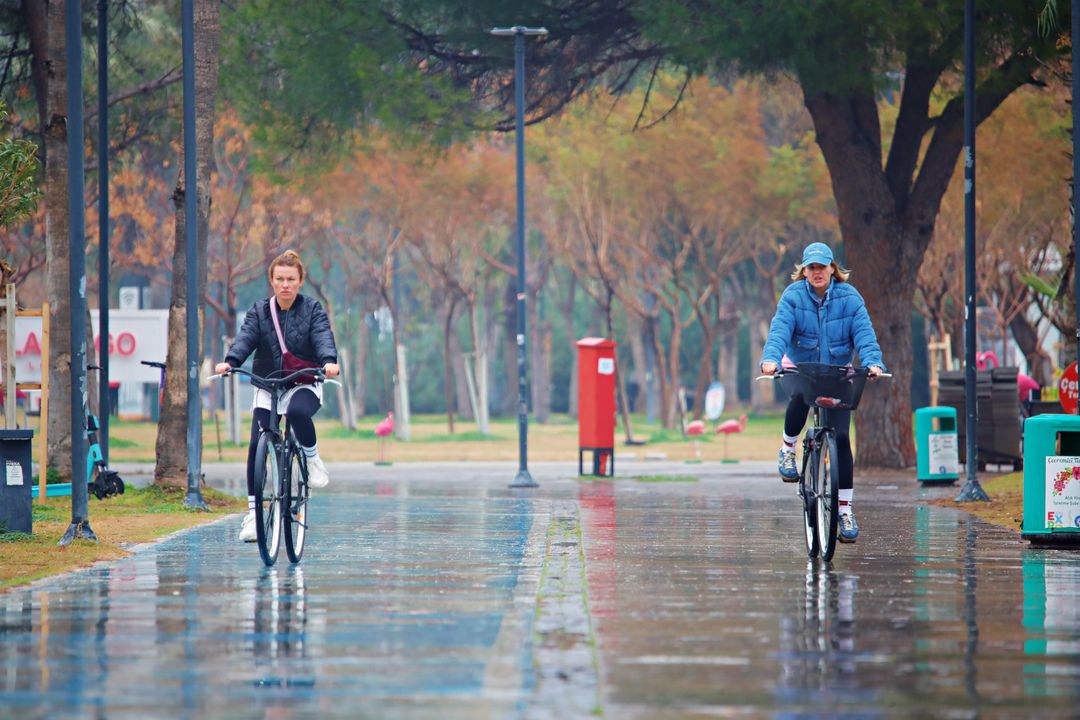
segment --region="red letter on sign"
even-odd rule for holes
[[[28,336],[24,347],[21,351],[16,353],[18,355],[25,355],[29,354],[41,356],[41,350],[35,333],[31,332]]]
[[[134,354],[136,346],[136,340],[132,333],[128,332],[122,332],[117,339],[117,347],[118,353],[122,356],[129,356]]]

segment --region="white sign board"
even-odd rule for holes
[[[1046,461],[1045,492],[1045,525],[1046,529],[1063,528],[1080,528],[1080,456],[1047,456]]]
[[[597,371],[599,375],[613,375],[615,367],[613,358],[599,358]]]
[[[929,471],[933,474],[959,474],[958,437],[957,433],[931,433],[928,438],[928,449]]]
[[[22,486],[24,483],[24,479],[22,465],[17,461],[7,460],[5,464],[6,485],[11,486]]]
[[[705,395],[705,415],[709,420],[714,421],[718,419],[722,415],[725,403],[725,389],[723,384],[719,382],[713,382],[708,388]]]
[[[160,370],[140,364],[142,360],[163,362],[166,358],[168,330],[168,309],[153,310],[111,310],[109,314],[110,336],[109,342],[110,380],[114,381],[158,384],[160,380]],[[42,361],[42,318],[18,317],[16,321],[16,377],[18,382],[40,382]],[[91,310],[92,326],[99,358],[101,346],[99,334],[98,310]]]

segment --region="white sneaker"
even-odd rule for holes
[[[242,542],[255,542],[257,538],[256,524],[256,520],[254,511],[249,511],[245,516],[242,523],[242,527],[238,539]]]
[[[327,486],[329,481],[328,472],[323,462],[318,454],[307,458],[308,480],[309,486],[313,488],[323,488]]]

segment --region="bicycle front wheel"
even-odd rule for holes
[[[816,518],[817,514],[817,505],[816,501],[818,485],[816,472],[818,451],[811,442],[804,443],[802,470],[799,481],[798,490],[803,511],[805,544],[808,558],[813,559],[817,557],[820,549],[818,539]]]
[[[308,510],[309,490],[305,460],[295,444],[290,444],[287,454],[287,473],[283,480],[283,511],[285,544],[287,555],[292,563],[297,563],[301,560],[305,543],[308,519]]]
[[[835,435],[830,431],[823,433],[818,462],[817,529],[821,555],[824,560],[830,561],[835,550],[837,536],[839,504],[838,500],[839,478],[839,466],[837,462],[837,449]]]
[[[261,557],[266,566],[271,566],[276,562],[281,536],[281,519],[280,476],[277,453],[269,432],[263,432],[260,436],[257,447],[254,474],[255,509],[256,521],[256,538]]]

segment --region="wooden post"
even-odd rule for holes
[[[946,333],[941,341],[931,340],[928,344],[930,380],[930,406],[936,406],[939,392],[939,371],[952,370],[951,363],[952,355],[950,334]]]
[[[49,397],[49,357],[50,335],[50,306],[48,302],[43,302],[41,311],[42,315],[42,333],[41,350],[42,354],[41,375],[41,397],[39,418],[40,422],[39,501],[43,503],[46,498],[48,449],[48,419]]]
[[[14,429],[16,425],[16,398],[15,357],[15,326],[16,314],[15,285],[7,282],[4,287],[5,292],[4,305],[4,332],[5,336],[4,369],[5,416],[7,429]]]

